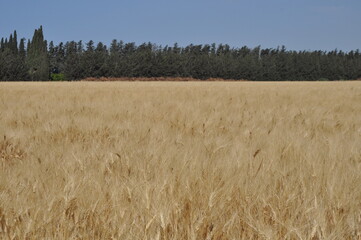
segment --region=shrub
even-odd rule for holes
[[[64,74],[60,73],[52,73],[51,76],[51,80],[54,81],[64,81],[65,79],[65,78]]]

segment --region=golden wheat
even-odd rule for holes
[[[65,82],[61,83],[0,83],[0,239],[224,239],[361,239],[361,82],[310,83],[198,82]]]

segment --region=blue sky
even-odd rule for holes
[[[35,28],[43,24],[45,38],[56,43],[69,40],[98,41],[108,44],[114,39],[122,40],[139,44],[143,42],[151,42],[164,45],[172,45],[176,42],[183,47],[188,44],[219,43],[227,43],[233,47],[240,47],[245,45],[252,47],[260,45],[264,48],[284,45],[291,50],[332,50],[336,48],[345,51],[361,48],[361,0],[213,0],[185,0],[181,1],[169,0],[63,0],[0,0],[0,37],[7,37],[15,28],[20,37],[30,38]]]

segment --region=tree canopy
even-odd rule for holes
[[[201,79],[213,78],[236,79],[243,79],[259,81],[310,80],[330,80],[357,79],[361,78],[361,55],[359,50],[344,52],[340,50],[326,51],[297,51],[287,50],[285,46],[263,49],[259,46],[252,48],[246,46],[235,48],[225,44],[219,44],[189,45],[181,48],[176,42],[173,46],[161,46],[150,42],[137,45],[133,42],[127,43],[117,40],[113,40],[109,47],[101,42],[95,43],[91,41],[85,43],[72,41],[56,44],[52,41],[48,44],[44,37],[43,30],[42,26],[34,31],[32,39],[25,45],[26,39],[22,38],[19,44],[16,30],[7,38],[2,38],[0,44],[0,81],[42,81],[51,80],[55,75],[60,74],[67,80],[77,80],[89,77],[191,77]]]

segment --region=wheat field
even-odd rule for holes
[[[251,82],[91,82],[19,83],[0,83],[0,239],[184,239],[230,240],[249,239],[361,239],[361,82],[285,82],[281,83]]]

